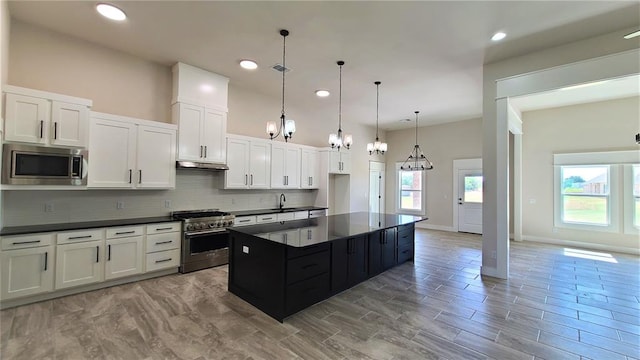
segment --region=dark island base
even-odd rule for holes
[[[281,322],[287,317],[312,305],[328,298],[414,257],[414,223],[408,224],[304,247],[294,247],[270,241],[251,235],[238,232],[231,232],[229,251],[230,260],[228,290],[275,319]]]

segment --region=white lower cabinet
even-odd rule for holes
[[[137,226],[135,227],[120,227],[107,229],[105,272],[105,280],[114,279],[143,273],[143,266],[144,254],[143,250],[144,234],[144,226]]]
[[[53,234],[33,234],[24,236],[11,236],[2,238],[2,250],[0,254],[0,299],[6,300],[53,291],[54,282],[54,271],[55,247],[53,243]]]
[[[165,223],[151,224],[146,226],[145,263],[145,271],[148,272],[180,267],[181,224],[179,221],[171,223]]]
[[[104,239],[58,245],[56,251],[56,274],[55,289],[62,289],[99,282],[104,280]]]

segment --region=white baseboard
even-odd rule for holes
[[[419,222],[415,224],[416,228],[428,229],[433,230],[438,230],[451,232],[455,232],[454,228],[450,226],[444,226],[440,225],[430,224],[423,222]]]
[[[550,238],[528,235],[523,235],[523,240],[526,241],[546,243],[558,245],[569,246],[597,250],[615,252],[631,254],[636,255],[640,255],[640,248],[635,248],[612,246],[604,244],[597,244],[593,243],[576,241],[559,239]]]

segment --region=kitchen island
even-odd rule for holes
[[[277,320],[282,322],[286,317],[349,288],[394,266],[414,258],[414,223],[427,219],[419,216],[358,212],[276,223],[230,228],[229,253],[229,273],[228,290]]]

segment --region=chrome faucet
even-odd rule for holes
[[[281,195],[280,193],[279,204],[279,208],[282,209],[284,204],[282,203],[285,202],[286,202],[286,198],[283,192]]]

